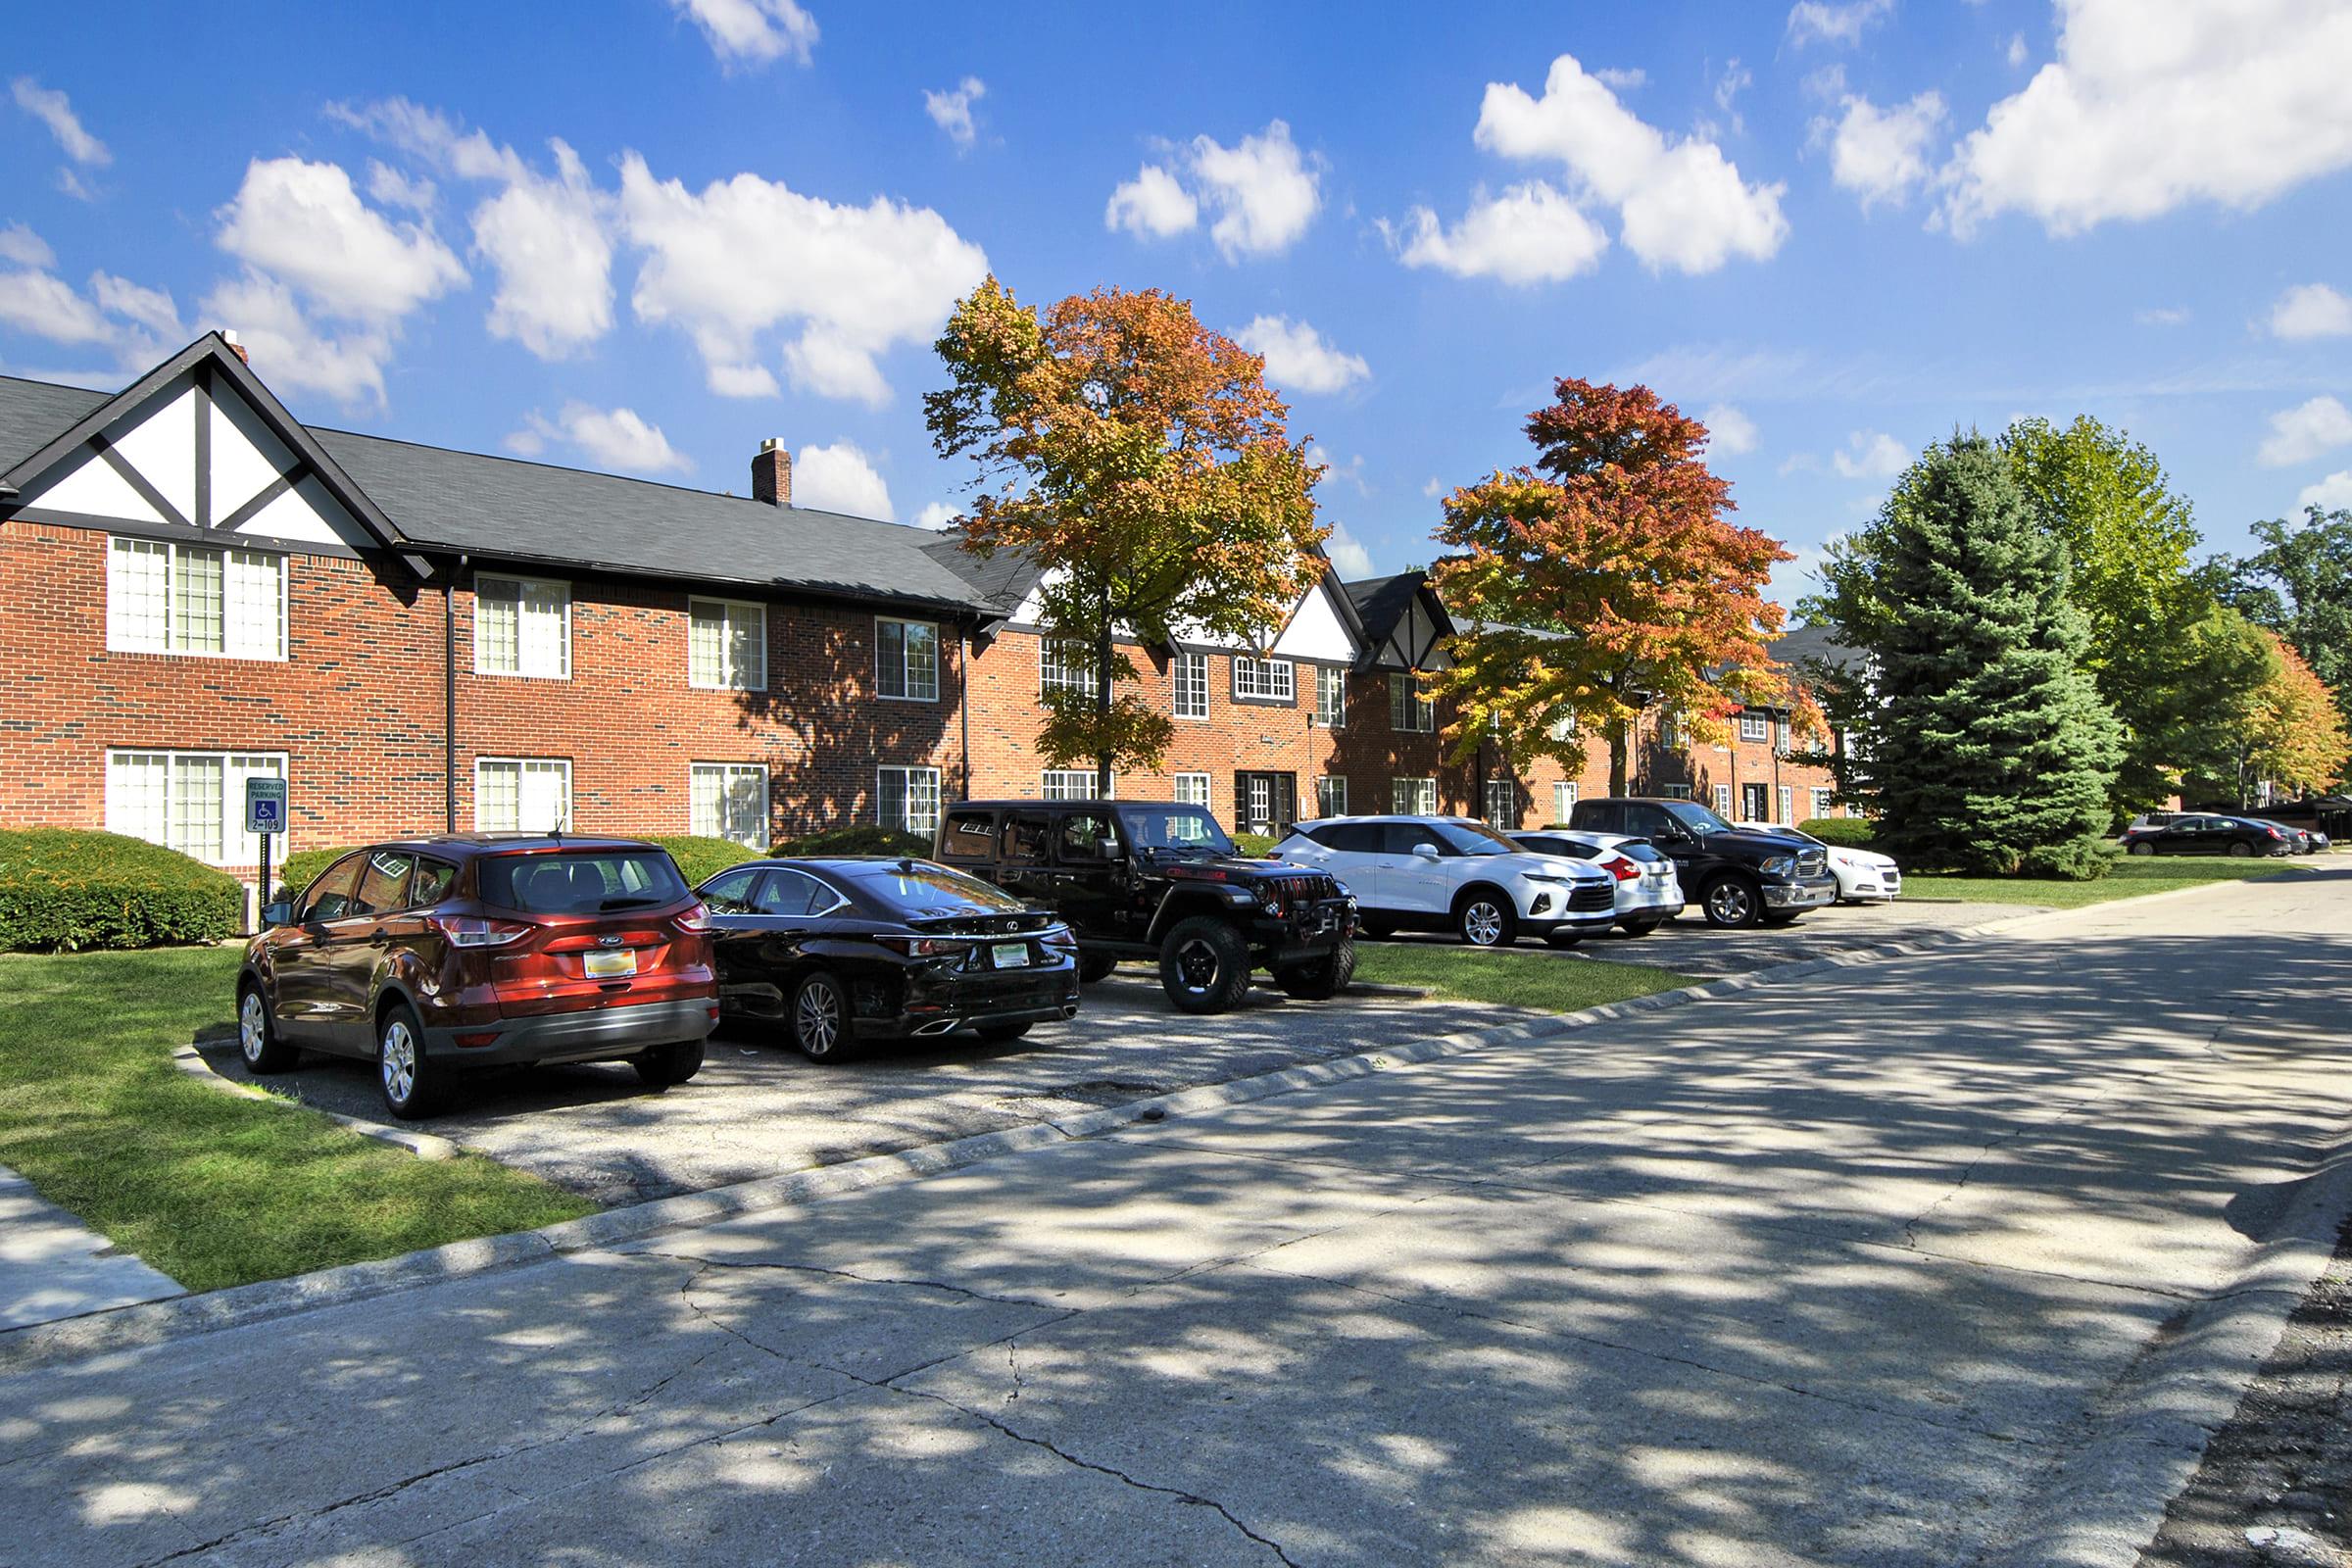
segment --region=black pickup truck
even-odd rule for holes
[[[1577,803],[1569,826],[1584,831],[1629,834],[1646,838],[1675,861],[1683,892],[1698,905],[1711,926],[1787,925],[1807,910],[1836,903],[1837,879],[1828,866],[1826,850],[1818,841],[1767,827],[1737,827],[1704,806],[1685,799],[1599,798]]]
[[[1346,986],[1354,970],[1355,901],[1336,878],[1311,868],[1241,858],[1215,817],[1200,806],[1104,800],[960,802],[942,812],[934,858],[1059,912],[1079,939],[1081,981],[1101,980],[1123,957],[1156,958],[1163,989],[1180,1009],[1197,1013],[1220,1012],[1240,1004],[1253,969],[1266,969],[1287,994],[1300,999],[1327,999]]]

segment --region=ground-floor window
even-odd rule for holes
[[[1740,814],[1742,821],[1766,821],[1770,809],[1768,787],[1761,783],[1748,783],[1740,785]]]
[[[1815,818],[1829,818],[1833,812],[1833,790],[1829,788],[1816,787],[1811,790],[1812,813]]]
[[[1689,800],[1692,798],[1692,787],[1687,784],[1665,784],[1660,793],[1667,799]],[[1718,796],[1721,810],[1728,813],[1729,806],[1729,795],[1727,790],[1718,786]]]
[[[1173,776],[1173,798],[1177,803],[1208,808],[1211,805],[1211,779],[1209,774],[1197,772],[1180,772]]]
[[[571,824],[571,764],[567,760],[482,758],[475,763],[474,823],[476,831],[544,833],[567,829]]]
[[[1316,780],[1316,795],[1318,814],[1326,817],[1348,814],[1348,779],[1343,776],[1322,776]]]
[[[1554,806],[1553,824],[1564,826],[1570,823],[1581,793],[1579,782],[1555,782],[1553,788]]]
[[[877,769],[877,820],[880,826],[929,839],[938,827],[941,804],[941,774],[939,768],[927,766],[887,766]]]
[[[1508,778],[1487,779],[1485,786],[1485,817],[1489,825],[1499,831],[1513,830],[1520,826],[1517,782]]]
[[[251,864],[259,861],[260,839],[243,831],[245,780],[254,776],[287,777],[284,754],[119,750],[107,753],[106,822],[109,831],[157,843],[211,864]],[[290,846],[286,835],[274,837],[273,854],[281,858]]]
[[[1093,768],[1077,769],[1046,769],[1041,776],[1042,798],[1052,801],[1092,799],[1097,796],[1097,774]],[[1115,775],[1111,790],[1107,793],[1115,795]]]
[[[1793,825],[1793,787],[1784,785],[1777,788],[1777,800],[1778,813],[1775,819],[1778,823],[1784,826]]]
[[[1434,815],[1438,808],[1437,781],[1433,778],[1397,778],[1393,780],[1392,810],[1399,814]]]
[[[746,763],[694,763],[690,773],[690,830],[696,836],[725,839],[763,851],[768,847],[768,774],[765,765]]]

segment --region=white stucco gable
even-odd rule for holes
[[[1339,591],[1327,578],[1305,594],[1270,650],[1274,655],[1285,658],[1334,663],[1353,663],[1358,647],[1342,616],[1335,597]]]

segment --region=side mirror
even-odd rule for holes
[[[1439,851],[1435,846],[1426,842],[1421,842],[1414,845],[1411,852],[1416,858],[1432,860],[1440,858]]]
[[[288,925],[293,922],[293,906],[291,903],[279,902],[264,906],[260,911],[260,921],[265,928]]]

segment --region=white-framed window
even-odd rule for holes
[[[477,574],[474,649],[475,673],[561,679],[569,678],[569,586],[561,581]]]
[[[1315,723],[1327,729],[1345,728],[1347,704],[1347,671],[1343,666],[1317,665],[1315,669]]]
[[[1422,691],[1419,675],[1407,672],[1396,672],[1390,675],[1392,728],[1399,732],[1426,733],[1434,731],[1434,700]]]
[[[286,562],[284,556],[253,551],[193,546],[117,536],[109,541],[107,593],[107,647],[112,651],[164,653],[260,660],[285,659]]]
[[[1292,661],[1235,655],[1232,660],[1233,696],[1238,701],[1251,701],[1288,704],[1295,702],[1295,666]]]
[[[760,763],[695,763],[690,768],[690,827],[695,836],[724,839],[764,851],[769,845],[768,769]]]
[[[1785,754],[1790,750],[1792,735],[1790,720],[1785,714],[1774,718],[1774,744],[1777,751]]]
[[[746,602],[694,598],[689,603],[689,684],[697,688],[761,690],[767,686],[765,606]]]
[[[283,753],[209,753],[122,749],[107,752],[106,830],[159,844],[210,864],[254,864],[260,857],[260,838],[243,832],[245,780],[258,775],[285,779],[288,766]],[[272,846],[273,858],[281,859],[291,847],[289,835],[275,835]]]
[[[1739,739],[1745,743],[1762,743],[1770,739],[1770,720],[1766,714],[1752,712],[1743,712],[1739,715]]]
[[[1668,750],[1679,750],[1683,744],[1683,724],[1679,713],[1669,711],[1661,715],[1658,727],[1659,746]]]
[[[1489,778],[1485,785],[1485,821],[1499,832],[1519,828],[1520,814],[1516,781],[1508,778]]]
[[[1437,781],[1433,778],[1397,778],[1392,781],[1392,811],[1400,814],[1435,815],[1438,808]]]
[[[1793,825],[1794,820],[1793,808],[1793,786],[1783,785],[1777,788],[1777,800],[1778,813],[1775,819],[1779,824],[1786,826]]]
[[[1046,769],[1041,776],[1041,796],[1048,801],[1094,799],[1097,795],[1097,775],[1093,768],[1068,769]],[[1115,796],[1115,775],[1110,793]]]
[[[1811,790],[1811,815],[1816,818],[1826,818],[1832,816],[1834,792],[1832,788],[1816,787]]]
[[[1580,798],[1580,783],[1573,781],[1558,781],[1553,784],[1554,810],[1552,822],[1562,825],[1570,824]]]
[[[1211,808],[1211,775],[1204,772],[1181,772],[1173,775],[1173,798],[1177,803]]]
[[[937,702],[939,695],[940,647],[939,630],[935,623],[877,618],[876,626],[877,658],[877,692],[885,699],[920,702]]]
[[[1318,777],[1315,784],[1318,814],[1322,816],[1336,816],[1348,814],[1348,779],[1344,776],[1327,776]]]
[[[1580,730],[1576,713],[1571,710],[1554,718],[1548,726],[1548,734],[1552,740],[1563,742],[1576,736]]]
[[[1080,640],[1047,638],[1040,641],[1041,693],[1067,691],[1091,698],[1097,695],[1098,685],[1094,651]]]
[[[1691,787],[1686,784],[1668,784],[1663,786],[1660,792],[1665,799],[1690,800],[1692,794]],[[1719,794],[1718,799],[1723,803],[1728,813],[1728,795]]]
[[[877,770],[877,822],[882,826],[927,838],[937,830],[941,807],[941,776],[939,768],[927,766],[884,766]]]
[[[560,759],[478,758],[475,764],[474,826],[478,832],[552,832],[571,826],[571,763]]]
[[[1209,715],[1209,673],[1208,655],[1200,652],[1178,651],[1172,660],[1173,706],[1174,716],[1183,719],[1206,719]]]
[[[1719,784],[1713,787],[1713,808],[1718,814],[1729,820],[1733,810],[1733,794],[1731,786],[1727,784]]]

